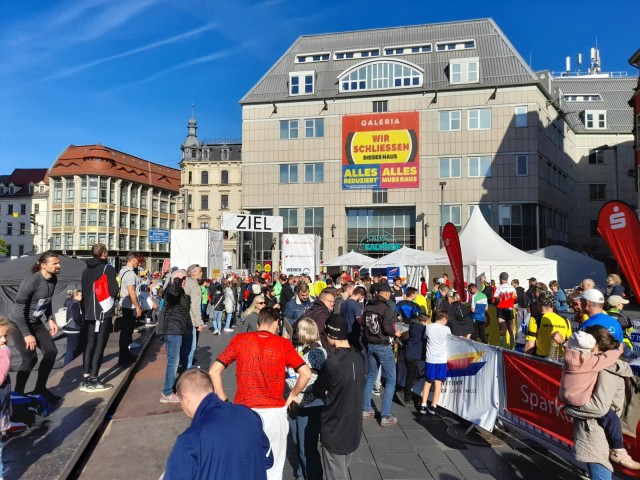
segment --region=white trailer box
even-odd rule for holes
[[[170,259],[172,267],[176,266],[185,269],[194,263],[206,268],[206,276],[210,278],[220,278],[222,272],[224,260],[223,257],[223,232],[205,229],[171,229]]]

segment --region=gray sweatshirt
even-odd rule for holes
[[[20,331],[25,337],[33,334],[28,325],[36,325],[52,318],[52,307],[51,303],[57,282],[57,278],[54,274],[49,280],[45,279],[41,272],[36,272],[25,278],[21,283],[15,299],[15,303],[9,315],[9,319]]]

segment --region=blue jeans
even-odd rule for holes
[[[180,364],[182,371],[192,367],[193,361],[193,356],[195,351],[196,333],[196,328],[192,326],[188,326],[186,331],[182,338],[182,341],[180,353]]]
[[[230,328],[231,324],[231,321],[233,317],[233,312],[227,312],[226,320],[226,324],[225,328]]]
[[[215,310],[214,312],[213,321],[213,327],[214,331],[219,331],[221,330],[221,326],[222,316],[224,312],[222,311]]]
[[[385,390],[383,395],[381,412],[382,416],[390,416],[392,403],[396,384],[396,369],[392,345],[381,345],[367,344],[368,373],[365,382],[363,404],[362,411],[371,411],[371,404],[372,390],[376,379],[379,365],[382,371],[382,378],[385,382]]]
[[[66,333],[67,344],[67,348],[65,353],[64,362],[64,367],[68,364],[77,356],[76,353],[80,340],[80,332],[75,333]],[[0,474],[0,479],[2,476]]]
[[[181,348],[183,337],[182,335],[165,335],[165,342],[167,354],[167,365],[165,374],[165,378],[163,390],[163,395],[169,395],[173,392],[173,388],[175,384],[179,361],[180,360]]]
[[[591,478],[591,480],[612,480],[612,472],[605,467],[601,464],[595,463],[589,463],[587,464]]]
[[[297,465],[294,471],[294,477],[309,480],[322,480],[323,476],[322,463],[318,447],[318,442],[320,431],[320,418],[322,410],[322,406],[301,408],[296,420],[288,419],[293,442],[296,447],[297,461]]]

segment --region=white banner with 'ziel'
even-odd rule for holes
[[[437,405],[489,431],[493,430],[499,407],[499,383],[498,374],[499,354],[498,350],[487,345],[455,337],[449,337],[447,344],[448,355],[447,368],[447,380],[443,383],[442,394]],[[421,395],[424,382],[423,378],[413,386],[414,393]]]

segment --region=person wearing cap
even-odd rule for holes
[[[562,344],[567,340],[572,333],[571,325],[568,320],[553,311],[555,300],[554,293],[548,290],[540,293],[538,298],[543,314],[539,324],[532,318],[529,324],[525,347],[525,352],[534,354],[539,357],[546,358],[557,361],[562,358],[563,352]]]
[[[394,299],[396,304],[402,301],[405,297],[405,289],[402,284],[402,279],[397,276],[393,278],[392,295]]]
[[[582,324],[581,330],[584,330],[590,326],[595,325],[599,325],[607,328],[615,339],[622,344],[623,340],[623,332],[620,323],[614,318],[606,314],[603,310],[605,301],[604,296],[599,290],[592,288],[582,292],[581,298],[585,300],[585,313],[589,314],[589,319]]]
[[[506,333],[508,330],[512,349],[515,345],[514,312],[513,311],[517,295],[515,288],[508,282],[509,276],[507,272],[501,272],[499,278],[500,282],[495,291],[493,297],[495,302],[497,302],[497,315],[501,338],[501,346],[506,347]]]
[[[632,324],[628,317],[622,313],[625,304],[629,304],[629,300],[627,300],[618,295],[610,295],[607,299],[606,303],[607,303],[609,307],[606,311],[608,315],[616,319],[620,324],[623,330],[623,339],[624,353],[625,357],[629,357],[633,350],[633,345],[630,338],[630,333],[633,328]]]
[[[396,368],[392,341],[395,336],[401,336],[395,330],[396,312],[389,307],[388,302],[391,296],[391,289],[387,282],[381,282],[378,287],[377,294],[369,304],[364,308],[363,315],[364,322],[363,329],[363,338],[367,353],[368,371],[365,384],[362,407],[362,418],[367,419],[374,417],[374,412],[371,406],[371,398],[379,366],[382,371],[382,378],[385,383],[385,390],[382,400],[382,406],[381,411],[382,417],[380,425],[384,427],[393,425],[397,423],[397,419],[391,415],[391,410],[396,382]]]
[[[349,478],[348,470],[353,453],[359,447],[362,431],[362,416],[360,410],[360,403],[363,397],[365,372],[361,354],[349,346],[348,337],[348,322],[342,315],[332,314],[325,324],[326,339],[336,352],[325,361],[313,386],[313,394],[319,398],[325,398],[325,405],[322,409],[320,435],[323,451],[325,478],[329,480],[340,480]]]
[[[529,302],[533,301],[535,297],[536,288],[537,280],[535,277],[531,277],[528,279],[529,287],[526,291],[526,295],[529,297]]]

